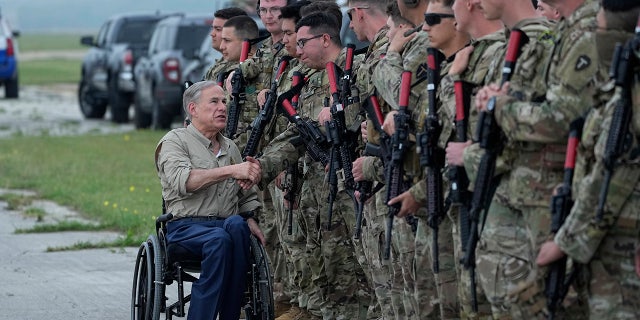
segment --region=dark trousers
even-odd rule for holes
[[[167,242],[172,243],[178,243],[195,254],[201,256],[202,264],[200,277],[192,286],[192,296],[188,314],[188,320],[214,320],[219,313],[219,320],[238,320],[246,287],[247,274],[249,263],[249,239],[250,233],[247,223],[239,216],[235,215],[223,220],[206,220],[208,221],[184,219],[168,223],[167,228]]]

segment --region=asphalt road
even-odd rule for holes
[[[25,216],[22,212],[8,210],[6,202],[0,201],[0,298],[0,319],[48,320],[87,319],[126,319],[130,317],[130,301],[132,276],[137,252],[136,248],[47,252],[47,248],[72,245],[81,241],[97,242],[118,237],[117,233],[103,232],[14,233],[16,229],[27,229],[39,223],[34,217]],[[77,213],[50,202],[38,201],[32,205],[45,209],[47,213],[45,220],[51,222],[66,219],[78,219]]]

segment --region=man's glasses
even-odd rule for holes
[[[456,17],[452,14],[434,13],[425,13],[424,15],[425,19],[425,23],[429,26],[434,26],[440,24],[443,18],[452,18]]]
[[[354,20],[352,18],[352,12],[356,9],[368,9],[371,7],[367,6],[362,6],[360,7],[352,7],[347,10],[347,12],[346,12],[350,20]]]
[[[273,7],[268,7],[270,8],[264,7],[259,7],[258,11],[260,15],[266,15],[268,11],[268,13],[270,13],[275,16],[280,14],[281,10],[281,7],[275,6]]]
[[[325,34],[321,34],[307,38],[303,38],[296,41],[297,46],[302,49],[305,46],[307,42],[313,39],[316,39],[321,37]]]

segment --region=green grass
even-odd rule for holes
[[[80,44],[80,39],[82,35],[78,34],[26,34],[22,33],[18,39],[19,50],[22,52],[38,51],[61,50],[77,50],[86,49],[89,48]]]
[[[19,76],[21,85],[45,85],[61,83],[78,83],[80,79],[81,60],[77,59],[45,59],[41,60],[37,60],[21,61],[19,67]]]
[[[41,198],[48,199],[80,211],[88,218],[96,219],[103,228],[123,232],[126,236],[121,242],[126,245],[136,246],[154,231],[154,218],[161,213],[161,188],[154,168],[153,157],[156,144],[165,132],[149,131],[138,131],[124,134],[94,135],[63,137],[42,136],[38,137],[22,136],[0,140],[0,180],[0,188],[35,190]]]

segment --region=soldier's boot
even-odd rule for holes
[[[299,318],[299,315],[303,314],[304,310],[300,309],[298,306],[292,305],[291,306],[291,307],[279,316],[277,316],[275,320],[292,320],[301,319],[303,318]]]

